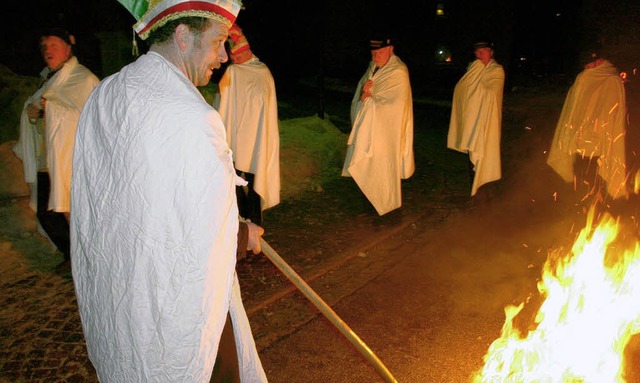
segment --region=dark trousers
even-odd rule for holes
[[[38,172],[37,185],[37,211],[36,216],[41,226],[54,244],[63,255],[65,260],[70,260],[70,233],[69,224],[63,213],[55,212],[48,209],[48,204],[50,192],[50,180],[48,172]]]
[[[237,202],[238,203],[239,213],[243,218],[248,219],[252,222],[258,225],[261,225],[261,207],[260,196],[254,191],[254,174],[243,172],[236,170],[237,174],[245,179],[248,183],[245,191],[245,187],[239,186],[236,187]]]
[[[221,336],[217,355],[210,383],[240,383],[239,366],[235,340],[231,318],[227,312],[227,317]]]
[[[598,157],[590,158],[584,158],[579,155],[575,155],[573,169],[577,179],[577,183],[576,187],[578,192],[585,192],[589,195],[595,195],[601,192],[606,196],[606,185],[604,180],[598,175]]]

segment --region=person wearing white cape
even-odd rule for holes
[[[501,179],[501,139],[502,105],[505,74],[503,67],[493,59],[493,44],[485,41],[474,44],[474,54],[476,58],[467,68],[466,72],[458,82],[454,89],[450,122],[447,140],[447,148],[468,154],[472,171],[471,197],[473,197],[483,185]],[[482,197],[487,198],[488,192]]]
[[[235,187],[245,181],[236,176],[223,124],[218,113],[205,99],[196,86],[208,85],[214,69],[227,59],[224,44],[241,6],[236,0],[207,0],[198,2],[168,0],[152,3],[134,26],[139,36],[149,42],[149,52],[102,81],[90,96],[81,114],[73,160],[71,227],[73,278],[88,354],[101,382],[210,382],[214,371],[228,372],[231,381],[221,376],[213,381],[267,382],[267,378],[261,364],[241,297],[239,282],[235,269],[238,250],[249,250],[259,254],[262,228],[239,221]],[[248,227],[245,248],[238,237],[240,225]],[[218,358],[229,343],[233,352],[230,358]]]
[[[605,193],[614,199],[628,197],[627,180],[628,176],[626,168],[625,143],[627,115],[625,88],[617,69],[611,62],[596,54],[589,58],[582,72],[578,74],[566,97],[556,128],[547,160],[547,164],[567,183],[572,183],[576,177],[589,184],[592,189],[588,192],[597,192],[599,187],[604,187]],[[598,170],[596,179],[586,179],[589,168]],[[581,168],[582,158],[586,164]],[[596,182],[599,178],[605,183]]]
[[[401,188],[401,180],[412,176],[415,169],[413,145],[413,109],[412,94],[408,69],[404,62],[394,54],[394,47],[389,38],[369,40],[372,59],[367,70],[359,82],[351,104],[351,114],[352,130],[347,142],[348,146],[341,176],[353,178],[380,216],[400,207],[402,203]]]
[[[71,268],[70,254],[69,213],[71,208],[70,199],[72,172],[72,159],[76,131],[80,114],[85,102],[99,81],[98,77],[78,61],[73,52],[75,37],[62,27],[56,26],[43,31],[40,41],[40,49],[47,66],[41,71],[41,86],[24,103],[20,121],[20,137],[13,150],[22,162],[25,180],[31,190],[30,206],[36,213],[40,230],[63,255],[64,259],[56,268],[56,273],[67,274]]]
[[[238,173],[249,182],[247,187],[237,187],[238,203],[241,216],[261,226],[263,211],[275,206],[280,202],[280,162],[279,152],[280,144],[277,103],[275,83],[269,68],[254,55],[241,28],[236,23],[230,28],[228,41],[231,63],[227,67],[218,84],[219,90],[213,106],[219,111],[227,133],[227,141],[233,153],[234,165]]]

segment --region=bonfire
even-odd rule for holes
[[[506,319],[499,338],[492,343],[484,359],[485,365],[473,378],[474,383],[539,382],[627,382],[624,352],[632,336],[640,331],[640,242],[625,247],[617,239],[620,232],[620,220],[605,212],[599,222],[595,221],[595,208],[588,212],[586,226],[580,233],[569,254],[562,254],[558,251],[551,252],[546,260],[538,287],[541,304],[531,324],[525,330],[517,329],[516,318],[525,306],[524,302],[517,306],[510,305],[505,308]]]

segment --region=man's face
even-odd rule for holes
[[[372,60],[375,65],[379,67],[384,66],[389,60],[392,54],[392,46],[386,46],[388,47],[379,48],[381,49],[371,50],[371,52]]]
[[[228,58],[224,45],[228,34],[228,27],[216,20],[212,20],[209,28],[202,32],[197,36],[190,32],[192,35],[191,44],[187,48],[185,52],[186,58],[186,67],[187,75],[194,85],[199,86],[203,86],[208,84],[212,76],[213,70],[220,68],[220,64],[226,62]]]
[[[492,57],[493,53],[492,49],[488,47],[485,47],[481,48],[475,49],[474,54],[475,52],[475,57],[480,60],[485,64],[489,62]]]
[[[71,55],[71,46],[62,39],[56,36],[44,36],[40,42],[40,47],[41,53],[48,67],[52,70],[59,70]]]

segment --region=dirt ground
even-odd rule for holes
[[[482,359],[492,341],[499,336],[506,305],[528,302],[515,323],[525,329],[531,325],[541,299],[536,288],[545,262],[550,254],[567,254],[586,223],[588,214],[595,201],[586,183],[566,184],[546,165],[547,153],[564,98],[563,92],[540,92],[536,94],[510,94],[506,95],[503,131],[503,179],[491,186],[492,198],[488,203],[479,205],[469,200],[466,158],[443,149],[448,109],[417,104],[416,175],[403,184],[403,207],[387,216],[377,217],[357,197],[357,190],[342,180],[318,195],[311,196],[296,208],[297,220],[290,221],[284,208],[274,211],[267,223],[278,222],[271,231],[275,245],[312,285],[369,344],[402,382],[464,382],[483,365]],[[274,382],[377,381],[380,377],[351,349],[345,350],[343,337],[302,300],[285,300],[267,307],[251,321],[267,372]],[[629,200],[615,201],[608,199],[596,205],[598,219],[608,212],[621,219],[620,242],[637,240],[638,197],[632,196]],[[630,118],[634,121],[628,132],[628,168],[637,169],[638,138],[635,120],[637,102],[634,93],[630,91]],[[629,382],[638,381],[640,359],[637,336],[627,349]],[[279,243],[280,229],[287,230],[287,222],[297,224],[295,240]],[[334,251],[341,255],[341,260],[320,268],[332,257]],[[257,263],[257,258],[250,258],[247,263]],[[307,264],[316,274],[306,272]],[[253,283],[246,278],[244,287]]]
[[[410,180],[403,186],[404,206],[392,216],[375,218],[366,213],[349,219],[347,229],[336,219],[331,224],[337,234],[361,225],[361,230],[349,231],[349,236],[368,231],[354,251],[357,255],[343,262],[340,267],[313,279],[312,285],[382,360],[400,382],[465,382],[483,366],[483,358],[490,344],[499,336],[506,305],[527,304],[514,323],[523,330],[531,328],[536,311],[542,301],[537,289],[545,262],[551,254],[567,255],[585,224],[595,200],[587,183],[565,184],[546,164],[547,152],[563,100],[563,93],[532,95],[510,94],[506,100],[503,130],[503,179],[491,186],[492,199],[479,205],[469,200],[464,161],[454,154],[435,149],[431,158],[419,151],[421,165],[414,181],[422,186],[414,188]],[[357,353],[331,325],[301,301],[284,300],[266,309],[274,318],[272,322],[258,315],[254,320],[262,361],[272,382],[336,382],[347,383],[383,381],[366,360]],[[595,205],[598,219],[610,212],[621,220],[620,243],[638,240],[637,217],[638,197],[633,195],[629,200],[615,201],[607,199]],[[308,323],[287,331],[278,340],[266,341],[261,330],[292,326],[286,315],[298,316],[305,311],[309,313]],[[640,381],[638,335],[626,350],[628,382]],[[634,119],[629,129],[628,164],[630,169],[637,168],[637,131]],[[388,226],[401,229],[377,242],[376,223],[382,225],[383,220]],[[336,248],[344,247],[339,235],[334,238],[324,235],[322,245],[336,242]],[[437,110],[428,107],[424,112],[442,123]],[[582,335],[590,338],[600,330],[596,324]],[[409,226],[391,224],[392,219],[412,221]],[[437,130],[429,139],[442,141],[443,131]],[[416,148],[427,146],[422,136]]]

